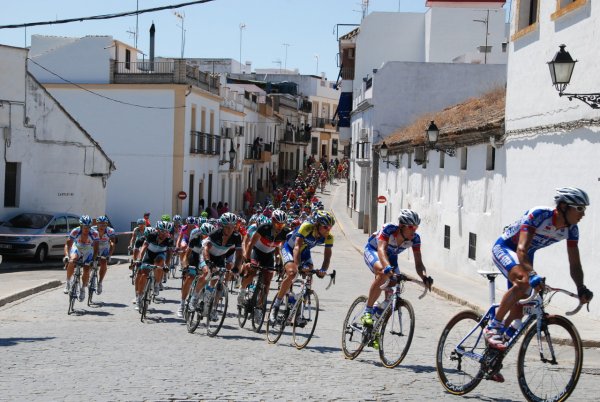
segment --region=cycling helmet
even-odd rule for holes
[[[107,216],[103,215],[100,216],[96,218],[96,220],[97,223],[107,223],[107,225],[109,221]]]
[[[209,218],[208,217],[208,213],[205,211],[201,213],[201,217]]]
[[[191,241],[197,237],[202,234],[199,228],[196,228],[192,230],[190,234],[189,239]]]
[[[286,208],[286,204],[285,202],[281,202],[280,207],[280,209]]]
[[[401,209],[398,217],[398,221],[399,225],[411,225],[418,226],[420,223],[420,219],[419,215],[415,212],[409,209]]]
[[[167,222],[171,220],[171,216],[168,214],[163,214],[161,217],[161,219],[162,221],[166,221]]]
[[[198,221],[200,225],[201,225],[205,223],[207,223],[208,219],[205,217],[200,217]]]
[[[139,219],[138,218],[136,222],[138,226],[139,225],[145,224],[145,220],[142,218]]]
[[[179,215],[175,215],[175,217],[174,215],[172,219],[173,221],[174,222],[180,222],[182,221],[182,217]]]
[[[271,220],[267,217],[263,215],[260,215],[257,219],[256,225],[259,226],[265,224],[270,224],[271,222]]]
[[[144,236],[147,236],[151,234],[156,232],[156,229],[150,226],[149,226],[145,228],[144,232]]]
[[[246,226],[247,223],[245,219],[240,216],[238,216],[237,220],[240,225],[245,226]]]
[[[223,213],[220,218],[220,222],[224,225],[232,225],[236,223],[237,221],[237,217],[235,214],[228,212],[224,213]]]
[[[279,209],[275,209],[272,214],[271,219],[274,223],[286,223],[287,218],[287,214],[283,211]]]
[[[186,223],[189,224],[194,224],[195,222],[195,218],[192,216],[188,216],[186,219]]]
[[[330,212],[322,210],[319,210],[314,213],[315,222],[320,225],[327,226],[333,226],[335,223],[335,218]]]
[[[79,224],[82,226],[90,226],[92,225],[92,221],[89,215],[82,215],[79,220]]]
[[[165,222],[166,230],[168,230],[170,232],[172,231],[174,226],[173,222]]]
[[[202,235],[209,235],[214,231],[216,230],[215,226],[209,223],[203,223],[199,230]]]
[[[588,196],[586,192],[578,188],[570,187],[557,188],[554,198],[555,203],[564,202],[570,205],[580,205],[587,206],[590,204]]]
[[[157,221],[155,226],[156,230],[163,231],[167,230],[167,226],[165,221]]]

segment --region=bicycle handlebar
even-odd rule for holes
[[[589,303],[582,303],[578,295],[574,293],[564,289],[558,288],[554,288],[550,286],[545,284],[545,277],[542,280],[542,291],[553,292],[553,295],[550,296],[550,300],[554,294],[558,293],[562,293],[568,296],[578,299],[579,301],[578,305],[573,310],[565,312],[565,315],[570,316],[576,314],[580,311],[584,304],[585,304],[589,313]],[[519,304],[524,305],[530,303],[539,295],[540,292],[537,288],[533,290],[530,296],[524,299],[518,301]]]
[[[394,274],[386,280],[383,285],[379,286],[382,291],[389,287],[388,285],[392,278],[396,279],[399,282],[412,282],[423,287],[424,289],[422,294],[417,298],[421,299],[424,298],[428,291],[431,289],[421,281],[416,279],[411,278],[403,274]],[[433,279],[428,276],[431,284],[433,283]]]

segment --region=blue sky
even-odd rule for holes
[[[239,59],[240,47],[240,23],[247,25],[242,34],[242,59],[252,61],[254,68],[280,68],[275,61],[280,60],[282,69],[286,63],[284,43],[288,43],[287,68],[291,69],[298,68],[302,74],[326,73],[329,80],[337,78],[338,70],[336,63],[337,43],[334,29],[336,24],[361,23],[361,0],[215,0],[209,3],[185,7],[177,11],[185,13],[184,27],[186,31],[185,57],[219,57]],[[4,3],[0,15],[0,25],[23,23],[124,12],[136,9],[136,0],[21,0]],[[108,35],[127,43],[134,44],[134,37],[126,31],[135,31],[135,16],[109,20],[78,22],[59,25],[32,27],[27,29],[27,46],[32,34],[65,36]],[[156,55],[167,57],[179,57],[181,53],[181,34],[180,21],[171,10],[139,15],[139,29],[138,48],[148,54],[149,28],[153,21],[156,27]],[[370,0],[369,11],[397,11],[412,12],[425,12],[425,0]],[[25,29],[0,29],[0,44],[23,47],[25,43]],[[140,9],[180,3],[187,0],[138,0]],[[349,27],[340,27],[340,35],[348,31]]]

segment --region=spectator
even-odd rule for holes
[[[217,212],[219,217],[223,214],[224,210],[223,212],[223,202],[221,201],[220,200],[217,206]]]
[[[199,211],[203,211],[205,208],[205,201],[202,197],[199,201]]]
[[[250,208],[253,204],[254,199],[251,188],[249,186],[248,189],[244,192],[243,196],[244,206],[244,211],[247,215],[249,212]]]
[[[151,226],[150,216],[150,212],[145,212],[143,216],[145,223],[146,226]]]
[[[217,209],[217,205],[214,201],[208,209],[207,207],[208,213],[210,218],[217,219],[219,216]]]
[[[272,191],[275,192],[277,187],[277,176],[274,170],[271,175],[271,177]]]
[[[223,206],[223,213],[229,212],[229,207],[227,202],[225,202]]]
[[[261,137],[256,137],[253,143],[252,147],[253,159],[259,159],[260,155],[260,154],[262,139]]]

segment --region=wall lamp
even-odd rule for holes
[[[233,140],[231,140],[230,144],[229,156],[229,160],[225,159],[219,161],[219,165],[223,165],[227,163],[230,163],[230,170],[233,170],[235,167],[234,162],[237,154],[233,147]]]
[[[577,60],[573,60],[570,54],[565,49],[566,45],[563,44],[559,46],[559,50],[551,61],[547,63],[549,67],[551,77],[553,84],[561,97],[566,96],[570,101],[574,98],[579,100],[585,103],[593,109],[600,109],[600,93],[583,93],[579,94],[573,93],[565,93],[564,91],[569,83]]]
[[[398,169],[400,165],[400,161],[398,160],[394,161],[390,161],[389,158],[389,151],[387,145],[384,141],[379,149],[379,153],[382,160],[386,163],[389,169],[389,165],[391,165]]]
[[[454,157],[456,153],[455,149],[451,147],[440,147],[436,145],[439,137],[439,129],[432,120],[430,124],[426,130],[426,134],[427,148],[438,151],[438,152],[442,152],[451,157]]]

